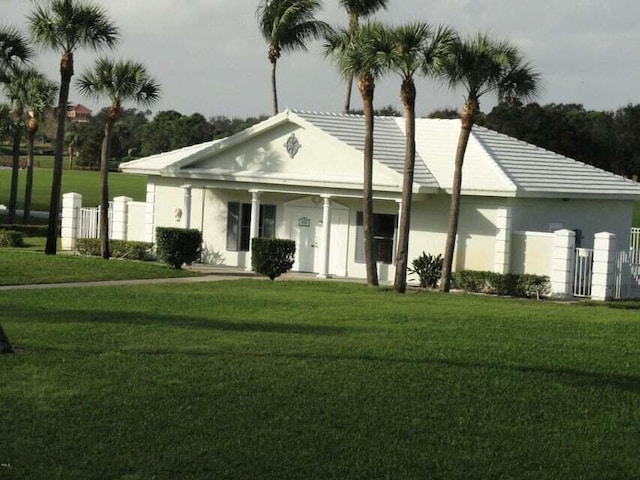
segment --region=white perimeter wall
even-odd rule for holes
[[[570,199],[566,201],[559,199],[513,199],[512,224],[513,231],[530,231],[549,232],[549,224],[562,224],[561,228],[571,230],[580,229],[582,233],[582,247],[593,248],[593,240],[596,233],[607,232],[617,234],[618,249],[628,249],[634,201],[600,200],[580,200]]]
[[[146,202],[128,202],[127,207],[127,239],[131,241],[147,241],[145,224],[146,220]]]

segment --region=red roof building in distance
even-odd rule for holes
[[[91,112],[93,111],[81,104],[74,105],[67,105],[67,117],[70,121],[79,123],[88,122],[91,118]]]

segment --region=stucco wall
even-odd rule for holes
[[[127,239],[135,241],[146,241],[146,230],[145,226],[146,216],[146,202],[128,202],[127,209]]]
[[[512,200],[513,208],[512,215],[513,231],[532,231],[549,232],[549,224],[561,224],[562,228],[571,230],[580,229],[582,233],[582,246],[586,248],[593,248],[593,240],[596,233],[604,231],[617,234],[617,244],[620,249],[626,249],[629,245],[629,235],[632,217],[633,201],[601,200],[528,199],[520,198]]]
[[[553,259],[554,234],[543,232],[527,232],[520,231],[513,232],[511,240],[511,273],[522,274],[526,273],[531,274],[551,276]]]

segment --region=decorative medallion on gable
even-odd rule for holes
[[[295,135],[295,133],[291,133],[290,137],[289,137],[284,145],[291,159],[293,159],[296,155],[302,146]]]

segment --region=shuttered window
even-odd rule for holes
[[[387,264],[393,263],[394,242],[397,226],[397,215],[387,214],[373,214],[373,231],[374,237],[373,248],[376,261]],[[356,242],[355,261],[358,263],[365,263],[364,246],[363,217],[363,212],[357,212],[356,217]]]
[[[227,227],[227,232],[226,247],[227,251],[248,251],[250,246],[251,206],[249,203],[228,202]],[[275,237],[276,223],[276,205],[260,205],[260,213],[258,237]]]

